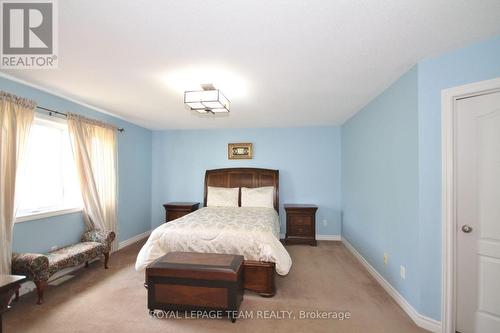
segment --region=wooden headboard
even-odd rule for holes
[[[204,195],[204,207],[207,203],[207,186],[232,188],[237,187],[246,187],[251,188],[269,186],[274,186],[274,208],[279,213],[279,170],[255,168],[226,168],[220,169],[206,170],[205,176]]]

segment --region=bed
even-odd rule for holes
[[[244,256],[245,288],[257,292],[263,296],[271,296],[275,295],[274,270],[281,275],[286,275],[290,269],[292,263],[289,254],[279,240],[279,170],[252,168],[228,168],[224,169],[207,170],[205,174],[204,208],[198,210],[173,221],[163,224],[154,230],[139,253],[136,262],[136,270],[142,270],[150,263],[169,252],[175,251],[213,253],[239,254]],[[245,187],[252,188],[270,186],[274,187],[273,200],[273,208],[247,207],[206,207],[208,186],[232,188],[239,187]]]

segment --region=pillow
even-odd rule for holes
[[[274,202],[273,204],[274,194],[274,187],[270,186],[265,187],[251,188],[241,187],[241,207],[255,207],[274,208]]]
[[[238,207],[239,188],[232,188],[214,187],[208,186],[207,191],[207,207]]]

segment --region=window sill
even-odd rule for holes
[[[48,211],[40,212],[22,216],[16,217],[15,222],[15,223],[35,220],[47,218],[62,215],[80,212],[83,210],[80,206],[76,208],[71,208],[63,209]]]

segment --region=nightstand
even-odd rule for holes
[[[315,231],[316,227],[315,222],[315,216],[318,207],[314,205],[298,204],[285,204],[284,206],[286,213],[286,229],[285,244],[308,244],[316,247]]]
[[[199,202],[172,202],[163,205],[165,209],[166,215],[165,221],[167,222],[181,217],[190,213],[197,210],[199,207]]]

